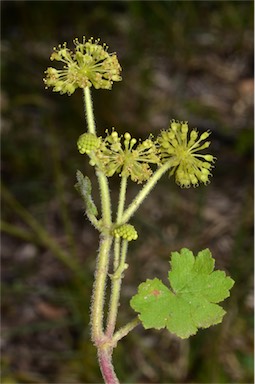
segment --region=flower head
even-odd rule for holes
[[[139,237],[138,236],[137,232],[134,226],[130,224],[124,224],[114,229],[113,234],[116,238],[122,238],[129,241],[135,240]]]
[[[90,154],[92,150],[93,151],[94,151],[99,147],[100,143],[100,138],[98,138],[95,134],[91,133],[83,133],[83,134],[79,136],[77,143],[78,151],[82,154]]]
[[[152,173],[149,163],[159,164],[160,162],[158,155],[158,151],[154,142],[149,138],[137,144],[137,140],[128,133],[124,133],[124,137],[118,135],[117,131],[113,131],[112,133],[107,135],[105,139],[102,140],[101,144],[96,153],[97,158],[103,171],[108,177],[112,176],[116,173],[118,173],[122,176],[129,177],[130,175],[132,181],[139,183],[141,183],[149,178]],[[124,138],[124,142],[122,142]]]
[[[159,142],[162,163],[171,160],[173,169],[171,170],[170,175],[175,174],[176,183],[182,187],[187,188],[191,186],[197,186],[201,182],[205,184],[209,184],[209,176],[211,175],[210,171],[213,167],[212,163],[215,158],[211,155],[207,154],[207,155],[200,154],[200,151],[209,147],[210,142],[208,141],[201,143],[208,138],[210,134],[209,132],[205,132],[199,137],[198,132],[193,129],[188,135],[188,124],[180,122],[172,121],[169,130],[162,132],[158,139],[158,144]]]
[[[60,92],[61,94],[66,93],[70,95],[78,88],[84,88],[93,86],[97,89],[101,88],[106,89],[111,89],[112,87],[113,81],[121,81],[120,71],[121,73],[121,68],[115,53],[109,54],[107,51],[108,47],[104,44],[100,46],[99,39],[94,41],[91,37],[87,42],[84,36],[81,44],[77,39],[74,40],[75,48],[74,52],[68,49],[65,43],[57,48],[55,48],[51,56],[51,60],[60,61],[64,63],[64,67],[60,70],[50,67],[45,71],[46,75],[44,82],[47,87],[53,87],[53,91]]]

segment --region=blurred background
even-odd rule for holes
[[[190,127],[197,127],[199,131],[211,130],[211,153],[218,158],[210,186],[194,189],[182,190],[167,176],[162,179],[132,221],[139,233],[139,238],[131,247],[122,291],[119,321],[120,327],[134,317],[128,302],[143,279],[154,277],[166,279],[170,252],[189,246],[194,252],[209,246],[216,261],[216,267],[225,270],[236,282],[231,296],[224,304],[227,313],[222,324],[200,332],[189,340],[182,341],[165,331],[143,330],[141,325],[120,342],[114,353],[114,362],[121,383],[253,383],[253,1],[2,1],[1,75],[2,145],[2,383],[101,383],[102,379],[97,365],[95,349],[90,342],[89,319],[90,298],[99,236],[84,215],[82,202],[74,188],[76,169],[90,176],[95,185],[93,191],[97,202],[98,190],[92,168],[76,149],[77,137],[86,130],[81,89],[70,97],[45,90],[42,79],[46,68],[52,65],[49,59],[53,47],[66,41],[71,49],[73,37],[99,37],[110,46],[109,52],[116,51],[123,69],[123,81],[115,84],[111,92],[106,90],[92,91],[98,132],[114,127],[120,132],[128,131],[135,137],[146,138],[151,132],[156,135],[168,126],[170,119],[188,120]],[[118,193],[118,178],[112,178],[110,187],[115,201]],[[140,187],[130,182],[128,200],[132,199]]]

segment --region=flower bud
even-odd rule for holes
[[[129,241],[136,240],[138,237],[135,227],[130,224],[124,224],[114,229],[113,234],[116,238],[122,238]]]
[[[100,143],[100,139],[95,135],[91,133],[84,133],[78,138],[77,145],[78,149],[81,154],[88,154],[92,151],[97,149],[99,147]]]
[[[210,134],[209,132],[205,132],[200,136],[200,140],[202,141],[208,138]]]

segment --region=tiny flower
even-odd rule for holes
[[[83,40],[81,44],[77,39],[74,40],[75,48],[74,52],[68,49],[65,43],[57,48],[55,48],[50,58],[53,60],[59,61],[64,63],[63,69],[56,69],[50,66],[45,72],[46,76],[44,80],[46,87],[53,87],[53,91],[60,92],[61,94],[66,93],[70,95],[78,88],[84,88],[93,86],[97,89],[101,88],[106,89],[111,89],[113,82],[122,80],[120,75],[121,69],[117,57],[115,53],[109,54],[107,51],[108,47],[104,44],[100,45],[98,40],[89,39],[88,42],[83,36]]]
[[[112,133],[107,135],[105,139],[101,143],[100,147],[96,153],[97,158],[104,173],[109,177],[113,176],[115,173],[119,173],[121,176],[128,177],[130,176],[132,181],[139,183],[149,179],[152,173],[149,163],[159,164],[160,162],[158,155],[158,151],[154,142],[149,138],[137,144],[137,140],[131,137],[130,133],[125,133],[124,137],[119,137],[117,132],[113,131]]]
[[[188,124],[180,122],[172,121],[169,130],[162,132],[158,139],[158,143],[160,147],[161,159],[163,163],[167,161],[171,160],[173,169],[171,170],[170,175],[175,174],[176,183],[182,187],[187,188],[191,186],[197,186],[201,182],[205,184],[209,183],[210,170],[213,168],[212,162],[214,162],[215,157],[209,154],[205,155],[200,154],[200,151],[209,147],[210,143],[209,141],[202,143],[204,141],[209,137],[210,133],[205,131],[200,137],[196,130],[192,130],[188,136]]]
[[[114,229],[113,234],[116,238],[122,238],[129,241],[135,240],[139,237],[138,236],[136,229],[130,224],[124,224]]]

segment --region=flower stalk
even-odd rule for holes
[[[121,285],[123,276],[123,272],[128,268],[128,264],[125,263],[126,259],[127,252],[128,246],[128,240],[122,240],[121,255],[119,264],[117,268],[114,273],[110,276],[112,281],[111,294],[109,306],[109,311],[107,321],[107,325],[106,334],[108,337],[112,337],[115,329],[117,316]]]
[[[91,313],[91,329],[92,339],[96,346],[100,347],[100,345],[104,336],[103,322],[104,312],[104,302],[106,281],[108,272],[109,262],[109,255],[111,247],[112,240],[112,236],[104,236],[101,240],[96,269],[95,276],[92,298]]]
[[[129,206],[124,212],[122,216],[122,220],[121,221],[123,224],[129,221],[130,219],[139,207],[148,195],[155,186],[158,181],[163,175],[165,173],[169,170],[172,165],[172,161],[170,160],[167,162],[159,168],[157,170],[147,182],[143,188],[140,191]]]
[[[89,133],[96,134],[96,130],[94,117],[93,112],[93,106],[91,96],[91,92],[89,87],[87,87],[83,89],[84,96],[84,100],[85,114],[87,123],[88,131]]]

